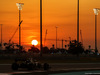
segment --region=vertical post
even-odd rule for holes
[[[47,28],[46,30],[44,42],[44,47],[45,45],[47,33]]]
[[[42,0],[40,0],[40,47],[41,53],[40,51],[40,56],[42,56]]]
[[[99,12],[100,9],[98,8],[94,8],[93,11],[94,9],[95,17],[95,54],[97,55],[98,52],[97,47],[97,16]]]
[[[63,48],[63,38],[62,40],[62,50]]]
[[[77,12],[77,42],[79,42],[79,0],[78,1]]]
[[[82,34],[82,30],[80,30],[80,31],[81,43],[83,44]]]
[[[97,15],[95,15],[95,51],[96,55],[98,51],[97,48]]]
[[[23,3],[16,3],[17,7],[18,5],[19,13],[19,44],[21,47],[21,26],[20,24],[21,20],[21,14],[22,6],[25,4]]]
[[[19,44],[21,47],[21,24],[20,26],[21,18],[21,10],[19,10]]]
[[[57,26],[56,28],[56,50],[57,48]]]
[[[1,25],[1,48],[2,46],[2,23]]]

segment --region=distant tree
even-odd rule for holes
[[[17,53],[21,53],[25,50],[23,46],[21,46],[16,43],[4,43],[5,49],[5,51],[6,49],[8,53],[14,53],[15,50]]]
[[[81,55],[84,51],[84,49],[81,42],[76,42],[78,41],[74,40],[70,42],[68,46],[69,46],[68,51],[69,53],[79,56],[80,53]]]
[[[55,48],[54,50],[54,48],[50,48],[50,53],[54,53]]]
[[[5,49],[11,51],[9,50],[13,50],[12,49],[13,44],[5,43],[4,42]]]
[[[43,47],[43,53],[45,54],[49,53],[49,48],[47,47]]]
[[[84,51],[85,54],[89,54],[90,52],[88,49]]]
[[[38,48],[36,46],[32,45],[31,49],[28,49],[28,51],[32,51],[34,53],[39,53],[40,52]]]
[[[60,50],[62,54],[66,52],[66,49],[62,49]]]

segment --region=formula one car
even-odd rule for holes
[[[17,59],[13,62],[15,63],[12,63],[12,70],[18,70],[20,68],[25,68],[29,70],[33,70],[42,68],[42,67],[41,63],[40,63],[35,60],[34,61],[31,59]],[[44,70],[48,70],[49,68],[49,64],[46,63],[45,62],[43,66]]]

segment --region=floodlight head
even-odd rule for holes
[[[22,5],[23,7],[24,3],[16,3],[16,5],[17,5],[19,10],[22,10]]]
[[[93,9],[96,16],[97,15],[98,15],[100,9],[99,8],[95,8]]]

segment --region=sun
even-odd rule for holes
[[[32,42],[32,45],[35,45],[35,47],[38,43],[38,41],[36,40],[32,40],[31,44]]]

